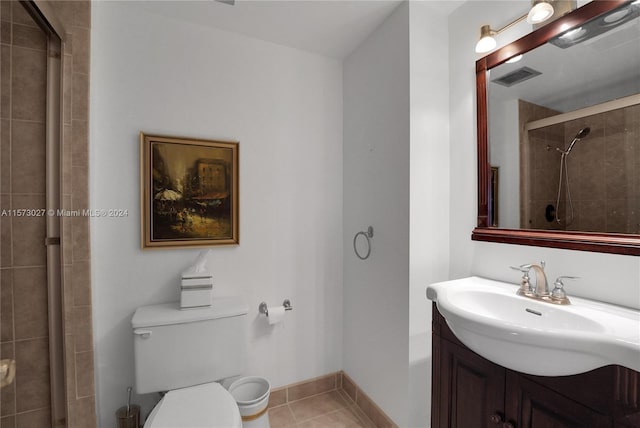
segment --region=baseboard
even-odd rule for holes
[[[315,378],[273,389],[270,396],[269,407],[275,407],[305,398],[335,390],[339,391],[346,400],[350,400],[361,413],[360,417],[364,416],[371,423],[370,425],[377,428],[397,428],[397,426],[375,402],[343,371],[339,371]]]

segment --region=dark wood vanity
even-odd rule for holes
[[[550,377],[535,376],[516,372],[493,363],[470,350],[457,339],[433,303],[432,415],[431,428],[580,428],[640,428],[640,373],[620,366],[607,366],[582,374],[572,376]]]

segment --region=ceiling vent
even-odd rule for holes
[[[542,73],[536,70],[532,69],[528,67],[523,67],[500,77],[496,79],[492,80],[492,82],[506,87],[510,87],[542,74]]]

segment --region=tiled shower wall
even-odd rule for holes
[[[591,129],[589,135],[575,144],[568,158],[569,187],[574,208],[574,221],[565,230],[573,230],[614,233],[640,233],[640,104],[594,115],[531,131],[528,136],[529,151],[531,156],[523,156],[523,170],[533,171],[530,175],[521,174],[521,185],[529,188],[531,197],[527,199],[523,227],[539,229],[565,229],[554,221],[549,223],[544,217],[545,207],[549,204],[556,205],[560,168],[560,154],[554,148],[566,149],[579,130],[587,126]],[[563,181],[563,191],[560,198],[560,219],[570,217],[569,204]],[[547,109],[528,103],[520,102],[528,105],[526,109],[542,111]]]
[[[5,210],[18,209],[43,209],[45,205],[45,113],[47,47],[45,35],[19,2],[3,2],[0,12],[1,54],[1,99],[0,112],[2,145],[0,190],[1,208],[6,212],[0,219],[2,231],[1,266],[1,358],[16,359],[17,367],[15,382],[0,391],[1,427],[42,427],[50,425],[50,397],[47,300],[46,255],[44,243],[45,233],[45,216],[25,217],[12,216]]]
[[[89,237],[89,217],[66,217],[61,220],[63,226],[61,240],[63,257],[64,332],[67,420],[67,427],[96,427],[93,352]],[[88,154],[90,1],[47,1],[50,11],[65,29],[64,39],[63,102],[62,179],[63,209],[88,209]],[[2,32],[2,110],[6,112],[7,103],[19,99],[31,100],[27,92],[34,83],[26,76],[12,87],[4,76],[13,69],[8,65],[13,58],[4,46],[21,43],[27,30],[21,27],[4,25],[20,5],[16,2],[3,0],[1,4]],[[30,162],[43,162],[40,158],[29,155],[22,165],[14,162],[19,160],[15,153],[21,153],[10,127],[13,123],[2,113],[2,205],[9,203],[4,192],[11,188],[4,185],[5,177],[13,183],[31,180],[28,173],[36,168]],[[16,306],[20,291],[16,285],[24,286],[46,285],[44,278],[12,278],[11,287],[5,287],[5,276],[9,280],[3,268],[2,285],[2,320],[3,346],[5,339],[5,306],[12,302],[13,325],[39,318],[42,309],[46,321],[46,299],[37,306],[33,305],[22,308]],[[22,230],[16,228],[16,221],[7,223],[3,217],[0,221],[2,229],[2,260],[4,268],[7,258],[7,248],[30,242]],[[41,419],[30,420],[20,416],[15,417],[7,415],[2,421],[2,427],[49,426]],[[44,237],[42,230],[44,222],[35,221],[24,227],[31,233],[40,235],[35,241],[37,248],[24,252],[34,255],[45,251],[38,245]],[[14,397],[2,390],[2,415],[5,415],[5,399],[9,405],[13,402],[17,410],[21,387],[17,378]],[[39,355],[46,355],[48,349],[44,346],[36,352],[29,352],[30,364],[36,365]],[[48,411],[43,410],[34,417],[43,418]],[[2,349],[13,353],[12,344]],[[22,11],[14,16],[21,20]],[[27,111],[36,107],[26,106]],[[9,98],[9,94],[21,95]],[[10,179],[6,171],[12,171]],[[38,233],[30,229],[40,228]],[[37,367],[37,372],[46,370]],[[12,256],[15,263],[15,252]]]

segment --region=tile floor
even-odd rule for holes
[[[271,428],[291,427],[306,428],[375,428],[375,426],[347,395],[343,390],[334,390],[291,402],[279,406],[271,407],[268,412]]]

